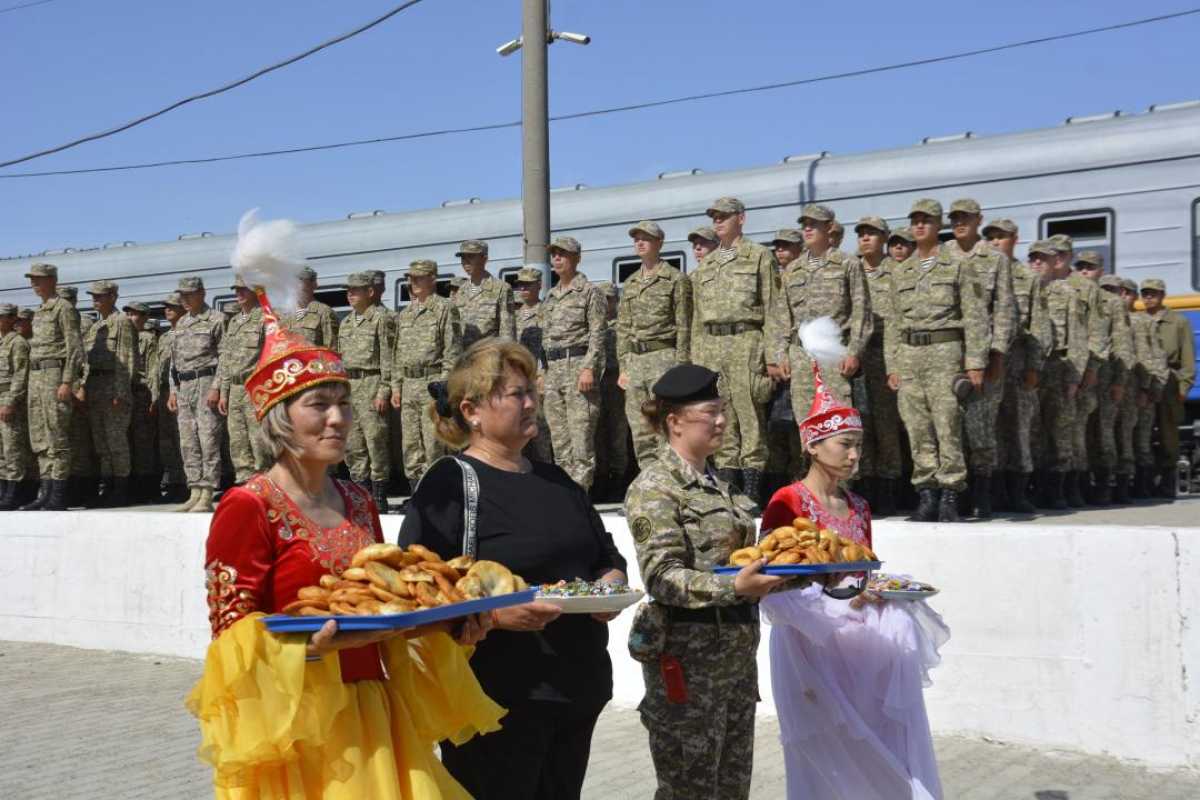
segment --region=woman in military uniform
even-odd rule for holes
[[[630,636],[630,651],[643,665],[646,694],[639,708],[648,733],[657,779],[656,800],[709,797],[748,798],[753,754],[754,710],[758,697],[755,655],[759,639],[757,600],[784,580],[759,573],[764,562],[755,562],[734,575],[716,575],[711,569],[727,563],[732,551],[754,543],[755,527],[751,501],[717,479],[705,462],[720,446],[726,422],[715,371],[689,364],[672,367],[652,386],[653,396],[641,410],[665,439],[657,456],[630,486],[625,505],[645,586],[654,602],[640,608]]]

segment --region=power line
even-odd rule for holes
[[[717,91],[551,116],[549,120],[557,122],[628,112],[725,97],[762,92],[870,75],[953,61],[1020,48],[1126,29],[1200,14],[1200,7],[1192,9],[1099,27],[1014,42],[950,54],[788,81]],[[329,150],[520,127],[520,120],[463,127],[437,129],[399,135],[226,155],[65,170],[0,174],[0,179],[74,175],[149,169],[170,166],[204,164]]]
[[[0,8],[0,14],[26,9],[54,2],[56,0],[33,0],[33,1],[2,8]]]
[[[328,40],[309,49],[222,86],[186,98],[108,130],[88,135],[64,144],[0,163],[0,167],[7,167],[66,150],[87,142],[102,139],[135,127],[188,104],[232,90],[267,74],[300,61],[323,50],[345,41],[375,27],[401,12],[424,0],[408,0],[384,14],[348,32]]]

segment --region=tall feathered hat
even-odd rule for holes
[[[861,431],[863,426],[859,412],[853,408],[837,401],[824,384],[821,374],[820,365],[833,366],[846,355],[846,348],[841,342],[841,330],[831,317],[820,317],[800,326],[799,333],[802,347],[811,356],[815,385],[813,401],[807,417],[799,424],[800,439],[805,446],[847,431]]]
[[[295,243],[295,225],[289,220],[259,221],[256,208],[242,215],[239,225],[238,239],[231,257],[231,264],[236,274],[255,291],[262,309],[265,332],[264,344],[256,368],[244,385],[259,421],[276,404],[317,384],[332,382],[349,382],[340,355],[331,349],[314,345],[298,335],[283,329],[268,295],[269,290],[281,308],[290,309],[296,306],[296,289],[303,262]]]

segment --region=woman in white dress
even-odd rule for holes
[[[831,598],[818,584],[803,589],[776,593],[764,598],[760,605],[770,623],[771,679],[781,727],[789,800],[940,800],[942,793],[923,696],[929,670],[939,662],[938,648],[949,638],[949,629],[923,601],[886,601],[868,592],[848,601]],[[858,543],[871,546],[870,507],[860,496],[839,487],[854,473],[863,439],[859,412],[838,403],[825,388],[816,367],[816,394],[810,415],[800,424],[801,441],[812,462],[805,479],[776,491],[763,514],[761,535],[801,517]]]

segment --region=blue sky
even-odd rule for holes
[[[786,155],[826,150],[839,154],[913,144],[924,136],[971,130],[981,135],[1053,125],[1067,117],[1196,98],[1198,17],[886,74],[551,125],[551,185],[608,185],[647,178],[661,171],[698,167],[710,171],[773,163]],[[867,0],[839,6],[782,0],[554,0],[553,26],[592,35],[588,48],[559,43],[551,48],[551,114],[837,72],[1087,28],[1189,8],[1187,2],[1036,2],[913,4]],[[364,35],[229,93],[187,107],[129,132],[0,172],[77,168],[321,143],[520,118],[520,58],[498,58],[494,47],[520,33],[520,0],[427,0]],[[374,208],[396,211],[435,206],[447,199],[516,197],[520,192],[520,132],[513,129],[266,159],[85,176],[0,180],[0,255],[12,255],[119,240],[156,241],[195,231],[230,232],[244,209],[261,205],[266,216],[318,221]],[[396,0],[207,0],[201,4],[140,0],[60,0],[0,16],[0,88],[7,110],[0,156],[12,157],[106,127],[283,58],[388,10]]]

